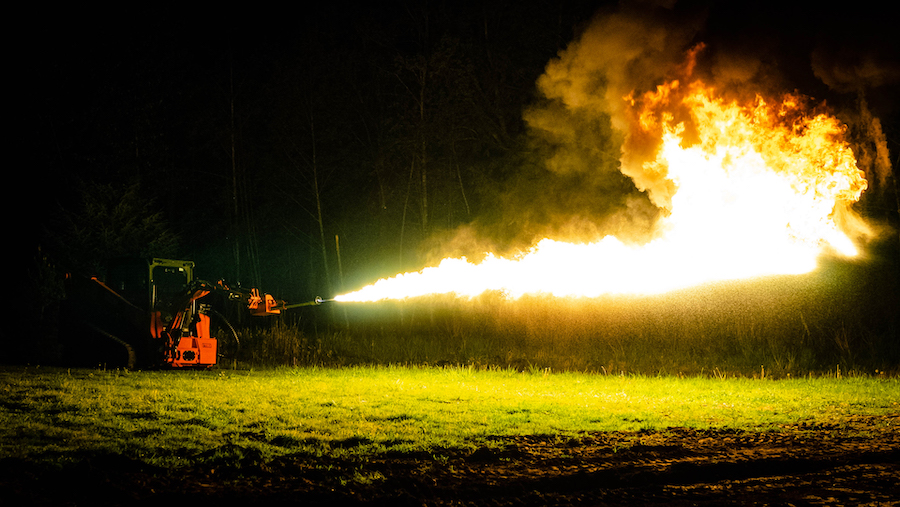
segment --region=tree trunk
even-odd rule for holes
[[[427,143],[425,134],[426,130],[425,107],[425,96],[428,64],[426,59],[422,69],[420,78],[419,103],[419,114],[420,126],[419,130],[420,140],[420,163],[421,179],[422,223],[423,235],[427,235],[429,226],[428,189],[427,174],[428,170],[427,163]]]
[[[240,232],[240,209],[238,197],[238,182],[235,149],[234,91],[233,76],[233,63],[230,69],[230,121],[231,125],[230,136],[230,152],[232,175],[233,222],[233,237],[234,243],[233,247],[234,259],[234,279],[236,283],[240,284],[241,274],[240,263],[240,242],[239,238]]]
[[[310,112],[309,121],[310,133],[312,142],[311,165],[313,176],[313,189],[316,205],[316,218],[318,226],[320,238],[322,261],[326,282],[326,288],[329,294],[333,294],[333,289],[330,276],[324,226],[324,222],[321,199],[321,195],[318,177],[318,171],[316,153],[316,141],[314,119]]]

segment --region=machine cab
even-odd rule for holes
[[[171,309],[176,297],[183,294],[193,280],[194,262],[188,261],[157,258],[149,259],[121,259],[109,264],[106,284],[133,305],[146,311],[158,311],[167,312]]]

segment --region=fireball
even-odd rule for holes
[[[612,235],[579,243],[567,243],[545,238],[520,255],[504,259],[489,253],[482,262],[473,263],[464,258],[446,258],[436,266],[383,279],[357,291],[334,298],[339,301],[370,301],[407,298],[443,292],[469,298],[487,291],[499,291],[514,299],[526,294],[543,294],[561,297],[595,297],[605,294],[656,294],[709,282],[811,272],[824,254],[853,257],[859,253],[852,239],[836,225],[835,213],[858,201],[867,184],[844,137],[846,127],[832,115],[809,110],[803,97],[788,94],[776,101],[759,96],[743,103],[723,98],[714,88],[697,79],[685,85],[675,79],[638,97],[631,93],[622,100],[630,118],[629,137],[654,146],[650,157],[642,159],[638,170],[660,176],[671,194],[651,197],[664,210],[655,239],[641,245],[626,244]]]

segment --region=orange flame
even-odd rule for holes
[[[725,101],[698,80],[685,86],[675,80],[637,98],[627,96],[634,123],[623,151],[638,143],[652,145],[640,163],[623,156],[623,166],[636,162],[644,175],[663,180],[650,197],[669,212],[658,224],[659,234],[655,240],[640,246],[627,245],[611,235],[582,245],[545,239],[518,257],[500,258],[490,254],[478,265],[463,259],[445,259],[437,266],[384,279],[355,292],[335,297],[339,301],[371,301],[414,297],[434,293],[450,293],[465,297],[498,290],[515,299],[525,294],[547,294],[556,296],[593,297],[605,294],[654,294],[708,282],[780,274],[800,274],[814,270],[818,257],[828,251],[854,257],[858,252],[852,240],[834,223],[835,210],[857,201],[867,184],[844,137],[845,126],[829,114],[807,114],[802,97],[789,95],[774,106],[760,96],[746,104]],[[669,195],[660,195],[660,188],[670,189]]]

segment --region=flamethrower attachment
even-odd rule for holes
[[[287,308],[286,302],[281,300],[277,300],[270,294],[261,294],[257,288],[251,288],[248,290],[240,288],[236,289],[232,289],[225,284],[224,280],[220,280],[214,285],[218,290],[226,292],[229,300],[236,301],[241,301],[250,311],[252,316],[267,316],[280,314],[282,310]]]
[[[308,302],[292,304],[283,306],[282,309],[288,309],[309,306],[317,306],[326,303],[334,302],[336,299],[324,299],[318,296],[313,300]]]

